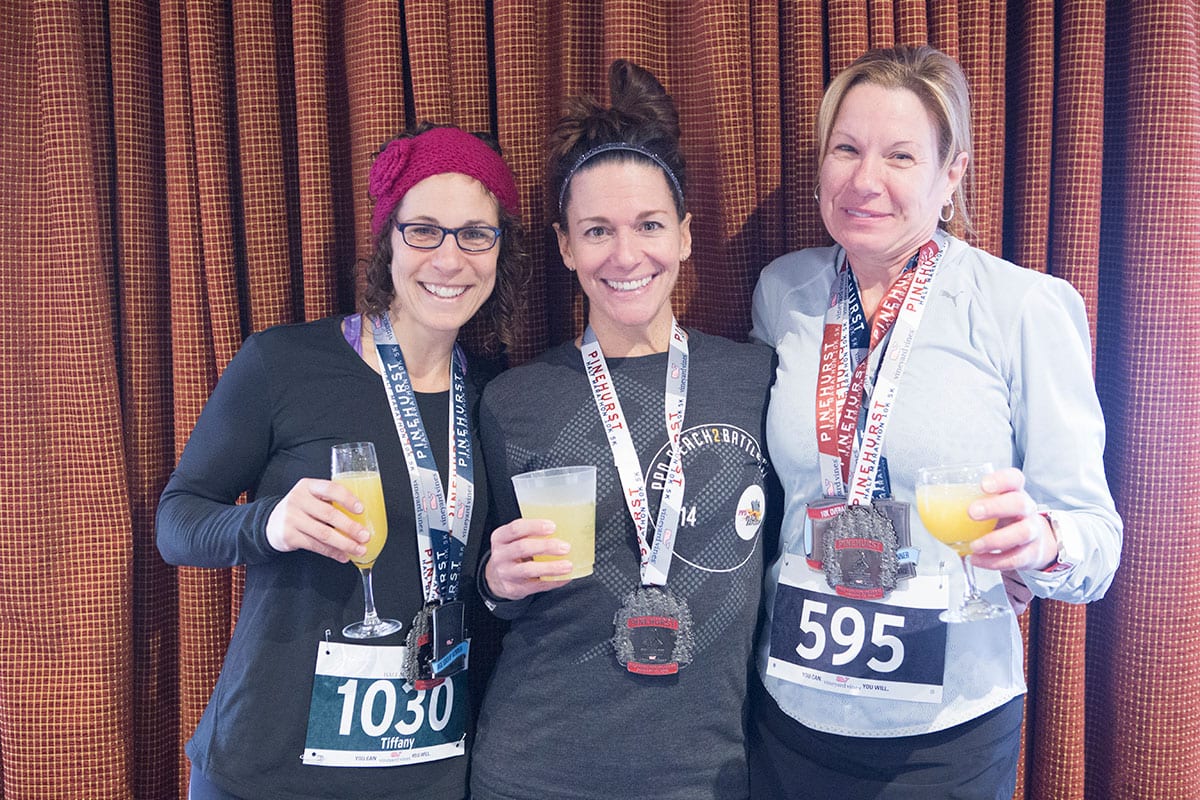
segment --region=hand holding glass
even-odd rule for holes
[[[595,466],[572,466],[533,471],[513,476],[512,480],[523,519],[550,519],[557,525],[554,537],[566,541],[571,547],[567,557],[572,563],[572,571],[566,576],[542,576],[543,581],[558,581],[591,575],[594,568],[595,540]],[[557,561],[561,556],[551,555],[534,555],[534,561]]]
[[[992,465],[986,462],[977,464],[922,468],[918,472],[916,491],[917,509],[924,526],[935,538],[953,548],[960,557],[966,580],[964,597],[958,607],[943,612],[939,617],[945,622],[967,622],[994,618],[1010,613],[1009,607],[995,605],[984,599],[977,589],[970,559],[970,543],[994,529],[996,519],[974,520],[968,515],[968,508],[973,502],[986,496],[980,485],[982,478],[994,471]]]
[[[365,606],[364,620],[345,626],[343,633],[346,637],[358,639],[381,637],[401,630],[403,626],[398,620],[379,618],[375,610],[372,586],[372,567],[387,539],[387,521],[380,476],[374,446],[370,441],[335,445],[332,449],[331,477],[334,482],[346,487],[362,502],[364,509],[361,514],[356,514],[336,503],[337,509],[365,527],[371,535],[366,545],[366,553],[351,559],[359,569],[362,578]]]

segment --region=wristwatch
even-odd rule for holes
[[[1074,565],[1062,561],[1063,547],[1063,538],[1062,527],[1056,512],[1052,511],[1044,511],[1040,514],[1047,522],[1053,532],[1057,546],[1055,561],[1045,568],[1037,571],[1048,573],[1056,573],[1071,569]]]

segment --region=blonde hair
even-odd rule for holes
[[[973,172],[969,87],[961,68],[953,58],[929,45],[915,47],[899,47],[870,50],[831,80],[820,104],[816,120],[817,170],[819,175],[827,154],[828,142],[842,102],[850,89],[859,84],[872,84],[888,89],[903,89],[912,92],[920,101],[934,124],[937,139],[939,167],[945,170],[961,152],[968,155],[966,170],[952,197],[952,202],[966,232],[973,231],[970,218],[970,188]]]

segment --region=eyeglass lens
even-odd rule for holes
[[[423,249],[433,249],[439,247],[447,234],[453,234],[459,247],[463,250],[469,252],[487,251],[495,245],[498,235],[496,230],[486,227],[467,227],[456,229],[449,229],[429,224],[397,223],[405,242],[412,247]]]

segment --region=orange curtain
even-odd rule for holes
[[[352,310],[368,240],[367,168],[377,146],[413,120],[432,119],[496,133],[517,173],[536,271],[516,363],[575,333],[584,310],[547,231],[541,145],[567,93],[605,94],[605,67],[615,56],[631,57],[654,71],[679,102],[689,171],[695,252],[681,276],[675,302],[685,324],[740,339],[748,331],[751,290],[763,265],[782,252],[826,241],[813,202],[813,117],[825,81],[870,46],[929,42],[960,58],[971,82],[975,107],[976,241],[987,250],[1072,281],[1087,300],[1095,335],[1097,380],[1109,425],[1107,468],[1127,528],[1124,562],[1108,598],[1087,608],[1040,602],[1025,619],[1030,689],[1018,798],[1200,798],[1200,693],[1196,689],[1200,640],[1199,439],[1193,421],[1200,399],[1200,345],[1194,344],[1200,301],[1200,33],[1196,0],[1009,0],[449,0],[195,3],[184,0],[55,3],[4,0],[0,49],[0,440],[5,498],[0,513],[0,798],[183,798],[188,769],[181,749],[207,701],[237,614],[240,572],[168,568],[156,554],[153,520],[157,497],[214,382],[245,336],[266,326]]]

